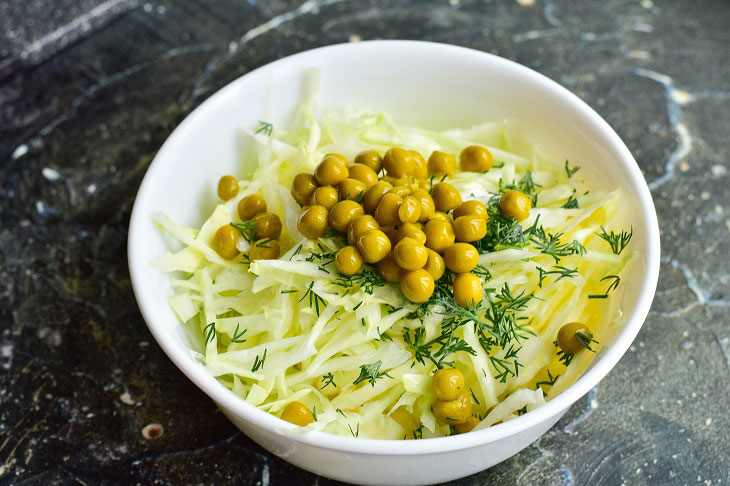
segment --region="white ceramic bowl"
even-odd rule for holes
[[[636,163],[626,146],[608,124],[584,102],[551,80],[514,62],[470,49],[432,43],[403,41],[375,41],[325,47],[287,57],[258,69],[227,85],[190,114],[168,138],[149,168],[138,193],[131,218],[128,245],[129,266],[137,302],[152,333],[169,358],[201,389],[210,396],[237,427],[267,450],[302,468],[324,476],[361,484],[420,484],[446,481],[481,471],[510,457],[540,437],[563,415],[567,408],[597,384],[619,360],[637,334],[649,310],[657,283],[660,253],[658,224],[651,195]],[[282,126],[292,113],[299,98],[303,73],[313,66],[321,71],[320,105],[362,107],[389,112],[400,122],[433,128],[464,127],[480,121],[505,118],[523,122],[530,137],[557,156],[581,163],[582,172],[606,188],[624,188],[635,232],[631,247],[641,255],[623,282],[626,326],[594,361],[591,367],[569,388],[543,406],[509,422],[470,434],[417,441],[393,441],[347,438],[316,432],[301,434],[282,433],[284,422],[240,399],[209,375],[192,355],[185,334],[167,304],[170,287],[166,277],[150,266],[153,259],[168,249],[167,242],[153,223],[153,215],[162,210],[178,222],[197,227],[214,207],[214,187],[221,174],[243,172],[242,152],[246,149],[239,131],[265,119]]]

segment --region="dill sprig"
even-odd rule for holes
[[[261,248],[269,248],[271,247],[267,244],[269,243],[276,240],[275,238],[269,238],[256,242],[255,246]]]
[[[244,239],[249,243],[255,240],[257,225],[253,219],[248,221],[238,222],[230,222],[230,225],[237,229],[241,234]]]
[[[239,334],[239,324],[237,324],[232,339],[231,337],[231,342],[234,343],[243,343],[247,340],[245,339],[241,339],[243,335],[247,332],[247,329],[245,329],[241,332]]]
[[[476,355],[476,351],[464,340],[454,335],[455,330],[461,325],[466,322],[458,323],[456,319],[452,318],[442,322],[441,332],[439,336],[427,342],[424,342],[425,334],[425,329],[421,327],[414,330],[413,337],[407,329],[403,335],[404,342],[414,351],[414,360],[425,366],[425,359],[430,360],[439,370],[445,366],[453,366],[453,362],[445,359],[449,355],[462,351],[466,352],[472,355]],[[431,348],[437,345],[441,346],[433,353]]]
[[[313,288],[314,282],[311,282],[308,287],[306,292],[299,302],[302,302],[305,298],[309,297],[309,307],[311,308],[314,306],[317,316],[321,315],[320,314],[320,304],[323,310],[327,305],[325,300],[315,292],[314,293]]]
[[[557,380],[560,375],[561,374],[558,374],[554,376],[552,375],[549,369],[547,371],[548,375],[548,379],[545,381],[541,381],[536,383],[536,389],[540,387],[542,385],[549,386],[553,386]]]
[[[290,262],[293,258],[295,256],[299,254],[303,247],[301,243],[297,246],[297,247],[293,254],[290,256],[289,260]]]
[[[556,264],[559,262],[560,258],[576,254],[581,255],[585,254],[587,250],[576,240],[566,244],[561,243],[560,239],[563,235],[563,233],[552,234],[545,231],[544,227],[539,225],[539,215],[533,225],[524,232],[529,235],[531,241],[541,253],[549,255],[554,258]]]
[[[527,294],[523,291],[517,295],[513,294],[509,286],[506,282],[497,294],[494,289],[487,289],[487,295],[489,306],[485,312],[485,318],[488,322],[489,326],[480,325],[481,336],[484,340],[481,345],[488,344],[484,351],[489,352],[489,348],[495,344],[504,349],[512,341],[519,341],[534,333],[517,322],[523,318],[517,317],[517,312],[525,309],[529,301],[536,297],[531,293]],[[485,330],[491,337],[487,336],[484,332]],[[475,323],[480,324],[480,320]]]
[[[594,339],[594,335],[590,332],[579,331],[575,333],[576,340],[586,349],[590,351],[596,353],[591,347],[591,343],[595,343],[598,344],[598,341]]]
[[[317,243],[321,253],[316,252],[312,252],[304,261],[310,262],[319,261],[318,267],[322,272],[330,273],[326,266],[334,262],[337,251],[328,252],[321,243]]]
[[[337,385],[334,381],[334,375],[330,372],[323,376],[322,375],[321,381],[323,382],[323,386],[319,389],[323,389],[330,385],[331,385],[336,388],[338,386]]]
[[[480,403],[476,396],[471,388],[470,389],[470,393],[473,400],[477,405],[480,405]]]
[[[565,171],[567,175],[568,178],[571,178],[576,172],[580,170],[580,166],[570,167],[569,162],[567,159],[565,162]]]
[[[607,242],[608,242],[613,253],[619,256],[621,253],[629,243],[633,235],[633,227],[632,225],[629,233],[622,230],[619,234],[613,232],[607,233],[604,227],[601,226],[602,233],[595,233]]]
[[[266,359],[267,353],[267,349],[265,349],[262,357],[260,359],[258,355],[255,358],[255,359],[254,363],[252,367],[252,372],[257,372],[258,370],[263,368]]]
[[[259,121],[256,128],[254,132],[256,134],[263,133],[268,136],[271,136],[273,129],[273,124],[269,122],[263,121]]]
[[[216,335],[216,327],[215,322],[212,322],[205,326],[203,332],[205,339],[205,344],[206,346],[215,339]]]
[[[342,287],[347,289],[355,287],[359,288],[368,294],[372,294],[375,287],[381,287],[385,285],[385,281],[375,272],[371,269],[366,267],[364,269],[356,274],[349,276],[340,275],[338,278],[331,282],[334,285]]]
[[[520,351],[521,347],[515,349],[513,343],[502,358],[498,358],[494,356],[489,357],[490,361],[498,374],[493,377],[502,383],[506,382],[507,377],[511,376],[516,377],[519,375],[519,368],[524,367],[517,359],[517,353]]]
[[[414,440],[423,439],[423,432],[424,426],[425,425],[421,424],[417,428],[413,430],[413,438]]]
[[[481,253],[496,251],[507,248],[519,248],[524,247],[527,243],[524,236],[522,227],[516,219],[510,216],[503,215],[497,206],[498,199],[493,205],[491,202],[488,208],[487,231],[486,235],[480,240],[473,243],[476,249]]]
[[[527,171],[518,184],[518,189],[525,194],[528,195],[532,194],[536,189],[538,187],[543,187],[539,184],[535,183],[532,177],[532,171]]]
[[[471,272],[478,276],[484,278],[485,282],[491,279],[491,273],[487,268],[482,265],[478,264]]]
[[[608,297],[609,293],[617,288],[620,283],[620,277],[616,275],[609,275],[604,277],[600,280],[601,282],[605,280],[611,280],[609,286],[604,294],[592,295],[588,295],[588,299],[604,299]]]
[[[558,349],[557,354],[558,358],[559,356],[559,361],[566,367],[570,365],[574,357],[574,354],[568,353],[563,352],[561,349]],[[553,343],[557,346],[557,341]]]
[[[348,427],[353,437],[358,437],[359,435],[359,430],[360,424],[358,421],[356,429],[354,432],[353,430],[350,425],[349,423],[348,426]]]
[[[575,197],[575,191],[576,193],[575,189],[567,201],[562,207],[562,208],[569,209],[575,209],[579,208],[579,204],[576,198]]]
[[[539,274],[539,287],[542,288],[543,281],[549,275],[559,275],[555,280],[556,283],[564,278],[570,278],[574,277],[579,274],[576,269],[571,269],[561,266],[557,266],[553,267],[553,270],[548,271],[539,266],[537,267]]]
[[[357,378],[352,384],[356,385],[364,381],[368,381],[373,387],[377,380],[383,377],[387,377],[392,379],[393,377],[386,372],[379,372],[381,366],[383,361],[379,360],[373,363],[360,366],[360,374]]]

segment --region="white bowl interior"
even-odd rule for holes
[[[565,408],[598,382],[625,351],[643,322],[656,286],[659,250],[656,216],[646,184],[628,150],[603,120],[572,94],[531,70],[497,57],[457,47],[415,42],[371,42],[318,49],[280,60],[239,79],[222,89],[191,114],[173,133],[157,155],[139,191],[130,227],[129,256],[135,292],[146,321],[165,351],[188,376],[217,401],[259,424],[275,424],[217,383],[192,357],[187,337],[165,301],[171,291],[167,277],[150,266],[153,259],[170,249],[169,242],[153,224],[153,216],[162,210],[175,221],[192,227],[200,224],[213,208],[216,182],[222,174],[243,174],[252,161],[244,158],[247,142],[240,129],[253,127],[261,119],[280,127],[287,122],[299,99],[304,72],[317,67],[322,75],[317,104],[329,107],[350,106],[386,111],[399,122],[432,128],[465,127],[481,121],[506,118],[520,121],[527,135],[560,160],[567,159],[582,166],[582,173],[605,189],[623,187],[635,231],[632,247],[642,255],[624,280],[624,314],[630,323],[613,348],[594,361],[594,370],[561,395],[561,407]],[[515,423],[539,410],[506,424],[500,435],[509,434]],[[485,429],[481,443],[498,437]]]

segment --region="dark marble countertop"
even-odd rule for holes
[[[186,114],[225,83],[263,64],[292,53],[327,44],[378,38],[424,39],[467,46],[501,55],[540,71],[575,92],[610,122],[632,150],[652,188],[662,230],[663,253],[659,288],[649,318],[630,351],[599,386],[578,402],[549,433],[518,455],[492,469],[453,484],[727,484],[730,480],[730,259],[730,4],[724,1],[536,0],[473,1],[217,0],[142,1],[132,0],[12,0],[0,3],[0,484],[203,484],[231,482],[254,485],[331,484],[268,454],[235,429],[200,391],[179,372],[157,346],[142,319],[131,290],[126,261],[127,224],[136,190],[155,151]],[[165,432],[157,439],[144,438],[144,426],[161,423]]]

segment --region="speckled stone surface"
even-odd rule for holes
[[[249,70],[286,55],[326,44],[377,38],[411,38],[458,44],[498,54],[538,70],[577,93],[611,123],[632,150],[652,188],[662,230],[663,255],[659,288],[650,316],[630,351],[598,387],[578,402],[550,432],[520,454],[490,470],[454,483],[459,485],[500,484],[614,485],[621,484],[727,484],[730,480],[730,261],[730,4],[724,1],[534,0],[474,1],[215,0],[191,0],[148,3],[131,0],[11,0],[0,3],[0,484],[206,484],[231,482],[254,485],[331,484],[269,455],[236,430],[172,364],[153,341],[134,302],[126,264],[127,225],[135,192],[155,151],[184,116],[218,88]],[[163,436],[146,440],[141,430],[151,422],[164,425]]]

